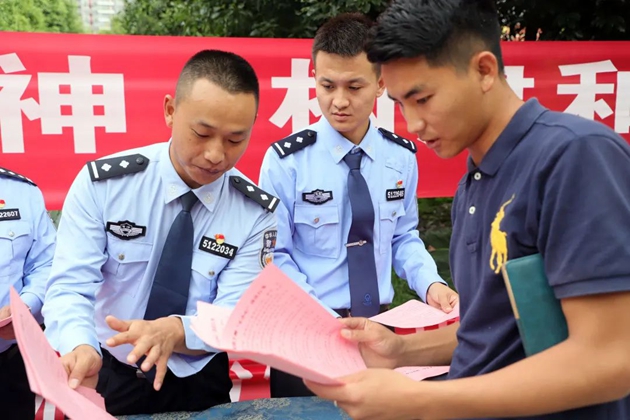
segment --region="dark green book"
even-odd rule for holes
[[[525,351],[526,355],[530,356],[545,350],[565,340],[568,336],[566,319],[562,311],[560,302],[555,296],[546,276],[542,256],[538,254],[531,255],[507,261],[502,268],[502,272]]]

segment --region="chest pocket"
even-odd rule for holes
[[[306,254],[320,257],[337,259],[339,256],[342,243],[341,236],[341,228],[339,210],[338,206],[334,205],[326,206],[302,205],[296,204],[294,214],[294,224],[295,232],[293,237],[295,247]]]
[[[102,271],[110,275],[106,281],[115,280],[116,284],[107,285],[116,289],[120,292],[135,297],[147,267],[152,252],[153,244],[138,242],[131,240],[127,241],[118,239],[108,236],[108,241],[107,248],[108,258],[103,266]]]
[[[25,259],[30,249],[33,240],[31,227],[29,223],[25,221],[7,221],[0,223],[0,283],[5,282],[11,276],[22,274]]]
[[[196,311],[197,304],[195,303],[199,300],[206,302],[212,303],[215,299],[217,295],[217,280],[220,273],[230,261],[229,259],[217,256],[201,251],[194,250],[193,254],[192,265],[192,279],[189,294],[189,306],[192,301],[194,305],[193,311]]]
[[[406,214],[404,206],[404,200],[395,200],[397,201],[381,202],[379,205],[379,250],[381,254],[391,251],[390,250],[398,219]]]

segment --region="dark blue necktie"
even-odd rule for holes
[[[173,315],[185,315],[189,291],[191,274],[194,233],[191,211],[198,199],[192,190],[180,197],[182,209],[175,219],[168,233],[157,268],[144,317],[145,320],[152,320]],[[146,378],[152,382],[155,376],[155,366],[150,371],[145,373]],[[145,359],[144,355],[137,363],[138,368]]]
[[[144,320],[153,320],[171,315],[184,315],[186,310],[191,274],[194,232],[192,218],[190,211],[198,199],[192,190],[180,197],[182,209],[173,222],[165,242],[157,268],[145,313]]]
[[[360,166],[363,153],[359,148],[345,155],[344,160],[350,169],[348,176],[348,191],[352,213],[352,221],[346,246],[347,252],[351,301],[351,316],[371,317],[379,313],[380,302],[374,252],[373,230],[375,217],[373,205],[367,183],[360,172]]]

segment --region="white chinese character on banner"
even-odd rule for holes
[[[20,74],[11,74],[13,73],[25,71],[25,67],[15,52],[10,54],[0,55],[0,71],[5,74],[0,74],[0,127],[1,151],[4,153],[24,153],[24,138],[22,118],[22,111],[31,121],[39,117],[37,102],[33,98],[21,99],[31,79],[32,75]]]
[[[302,129],[310,124],[310,113],[316,116],[321,116],[321,111],[317,102],[316,98],[310,98],[310,89],[315,87],[315,79],[309,75],[310,59],[291,59],[291,73],[290,77],[271,77],[271,88],[287,89],[285,97],[279,107],[269,120],[271,122],[281,129],[291,118],[292,122],[292,132]]]
[[[95,127],[104,127],[107,133],[126,133],[126,124],[123,74],[91,73],[90,56],[68,56],[69,73],[38,73],[38,80],[43,134],[61,134],[64,127],[71,127],[74,131],[74,143],[75,153],[96,153]]]
[[[615,131],[619,133],[626,134],[630,133],[630,71],[617,72],[617,87],[616,98],[615,121]]]
[[[617,71],[611,60],[604,60],[606,61],[559,66],[560,71],[563,76],[580,76],[580,84],[558,84],[557,93],[561,95],[577,95],[565,112],[575,114],[593,120],[596,114],[603,119],[613,114],[611,107],[602,99],[596,100],[596,95],[601,94],[613,94],[615,86],[610,83],[597,83],[597,74]]]
[[[315,97],[311,98],[310,90],[315,88],[316,83],[314,78],[309,73],[310,59],[291,59],[291,77],[271,77],[271,88],[288,89],[281,104],[274,114],[268,120],[281,129],[291,119],[293,132],[303,129],[310,124],[310,112],[316,117],[321,116],[322,112]],[[377,126],[394,131],[394,119],[395,103],[384,94],[376,102],[377,116],[371,114]]]
[[[534,88],[535,85],[534,78],[528,78],[524,77],[524,66],[505,66],[504,70],[508,84],[518,97],[522,100],[524,95],[524,88]]]

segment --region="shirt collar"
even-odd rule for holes
[[[215,181],[209,184],[205,185],[193,190],[184,182],[176,171],[170,159],[169,152],[171,145],[171,139],[160,153],[159,160],[159,173],[163,184],[164,202],[167,204],[192,190],[203,205],[212,213],[220,196],[225,180],[225,174]]]
[[[540,104],[537,99],[533,98],[526,102],[519,108],[510,121],[483,158],[478,168],[469,155],[467,162],[468,172],[478,170],[489,176],[494,176],[497,172],[501,165],[520,141],[524,138],[535,122],[547,109]]]
[[[339,163],[356,145],[344,137],[330,125],[324,116],[312,127],[318,132],[318,141],[322,141],[330,153],[335,163]],[[381,136],[374,124],[371,120],[370,125],[366,134],[359,145],[358,145],[370,159],[374,160],[376,156],[376,152],[375,147]]]

